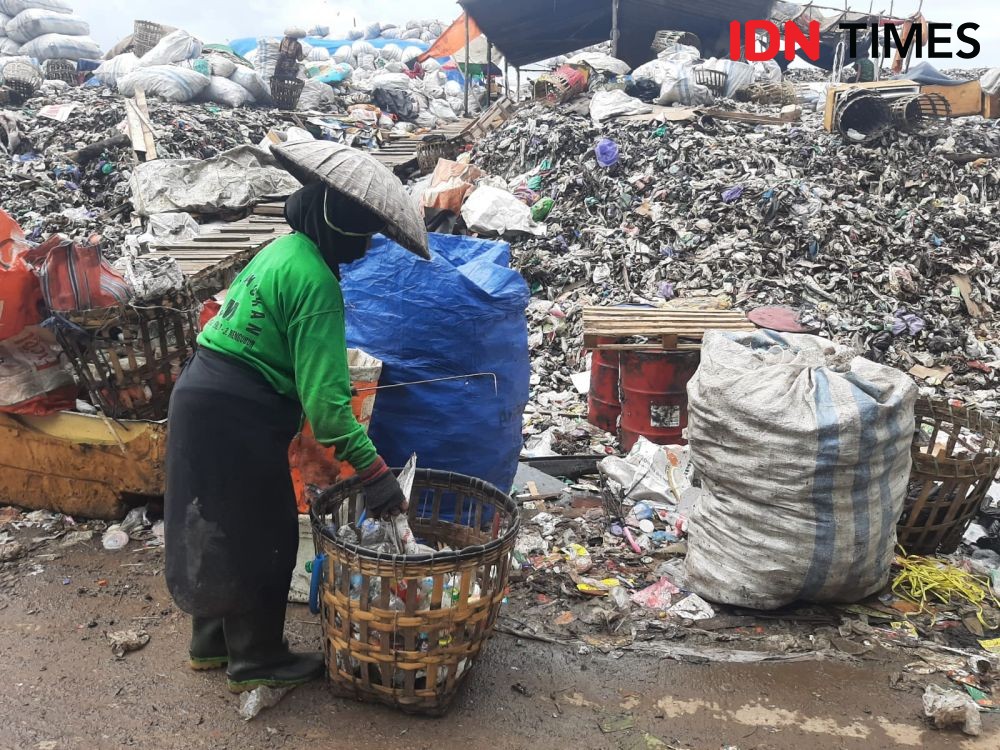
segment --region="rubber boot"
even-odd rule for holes
[[[285,595],[271,607],[244,614],[224,617],[224,630],[229,652],[229,663],[227,673],[229,691],[241,693],[263,686],[272,687],[293,687],[323,676],[324,670],[324,659],[322,653],[291,653],[283,636],[285,609]]]
[[[227,665],[229,660],[222,618],[192,617],[192,633],[189,652],[191,670],[208,670],[220,668]]]

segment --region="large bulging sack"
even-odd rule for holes
[[[796,601],[852,603],[872,594],[886,585],[896,540],[895,527],[903,508],[911,464],[910,447],[914,425],[915,385],[905,373],[853,355],[854,351],[818,337],[762,331],[750,334],[710,332],[705,335],[699,369],[688,385],[689,437],[692,462],[706,489],[690,516],[687,565],[689,588],[709,600],[745,607],[773,610]]]
[[[190,68],[170,65],[139,68],[118,80],[118,89],[121,94],[129,97],[133,96],[137,88],[143,88],[146,94],[157,96],[167,101],[180,102],[190,101],[208,87],[210,78]]]
[[[89,23],[73,15],[37,8],[31,8],[22,12],[6,23],[5,30],[8,37],[13,40],[23,44],[37,37],[47,34],[62,34],[72,36],[87,36],[90,32]]]
[[[186,60],[196,58],[201,55],[203,46],[201,42],[184,30],[176,30],[166,35],[150,50],[140,58],[140,66],[145,67],[159,66],[177,63]]]
[[[72,13],[72,8],[67,0],[0,0],[0,12],[13,17],[29,9],[41,9],[49,11],[67,14]]]
[[[264,78],[256,71],[239,64],[229,78],[250,92],[257,102],[267,102],[270,98],[270,89]]]
[[[51,59],[64,59],[74,61],[85,60],[99,60],[102,55],[99,45],[88,36],[69,36],[61,34],[45,34],[26,43],[20,47],[20,54],[37,59],[41,62]]]
[[[104,61],[94,72],[94,77],[104,85],[112,86],[116,86],[119,80],[129,74],[135,71],[138,67],[139,60],[134,53],[128,52],[117,56],[109,60]]]
[[[496,376],[465,377],[380,390],[376,399],[369,433],[389,465],[402,466],[415,450],[421,467],[462,473],[490,482],[505,492],[511,489],[522,445],[521,422],[529,391],[530,368],[525,310],[531,294],[519,272],[509,268],[510,245],[458,236],[430,234],[431,261],[423,261],[385,238],[376,238],[365,257],[344,269],[342,286],[346,312],[348,344],[383,360],[381,386],[490,372]]]
[[[208,86],[201,92],[201,98],[233,108],[255,103],[255,98],[249,91],[230,79],[212,75]]]

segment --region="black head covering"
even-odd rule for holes
[[[364,255],[368,248],[370,236],[384,229],[383,221],[354,202],[330,189],[324,183],[318,182],[306,186],[292,194],[286,201],[284,211],[285,220],[293,230],[303,233],[317,245],[325,260],[338,279],[340,278],[339,265],[356,261]]]

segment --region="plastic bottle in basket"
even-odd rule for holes
[[[409,526],[407,517],[403,512],[394,517],[392,522],[400,550],[403,554],[410,555],[419,554],[420,550],[412,531]]]

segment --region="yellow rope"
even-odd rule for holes
[[[1000,608],[1000,603],[991,591],[989,579],[973,575],[940,560],[915,555],[907,556],[901,548],[901,554],[896,556],[895,561],[900,570],[892,582],[892,591],[903,599],[920,605],[920,613],[925,613],[928,601],[936,601],[946,605],[955,604],[963,600],[977,608],[977,620],[986,628],[993,629],[998,626],[988,624],[984,618],[984,602]]]

